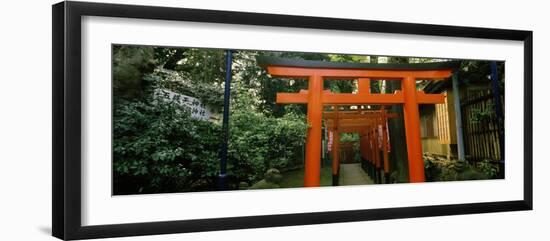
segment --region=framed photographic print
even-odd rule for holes
[[[62,239],[78,239],[297,225],[464,214],[524,210],[532,210],[532,31],[526,31],[284,15],[66,1],[53,5],[53,235]]]

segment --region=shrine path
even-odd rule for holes
[[[357,185],[372,184],[374,183],[372,179],[365,173],[361,167],[361,164],[357,163],[353,163],[355,164],[341,164],[340,167],[340,174],[339,185]]]

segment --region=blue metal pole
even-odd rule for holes
[[[497,124],[499,141],[499,145],[501,157],[499,161],[500,173],[501,178],[505,177],[504,176],[504,163],[505,157],[504,152],[505,154],[504,147],[504,116],[501,103],[500,94],[499,79],[497,67],[497,61],[491,61],[490,66],[491,70],[492,90],[494,96],[495,110],[496,115],[497,119]]]
[[[230,93],[230,87],[232,75],[231,67],[232,65],[232,50],[226,50],[226,73],[225,77],[224,100],[223,116],[222,125],[222,144],[220,154],[220,168],[218,188],[220,190],[227,190],[228,186],[227,181],[227,163],[228,141],[228,137],[229,133],[228,126],[229,115]]]

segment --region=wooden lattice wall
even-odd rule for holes
[[[462,92],[461,102],[463,121],[463,128],[466,154],[469,159],[476,160],[490,159],[493,160],[500,160],[502,151],[499,146],[499,136],[498,131],[499,125],[495,111],[494,100],[494,96],[490,88],[482,88],[474,89],[472,88]],[[504,99],[501,95],[501,100],[502,106],[498,106],[504,111]]]

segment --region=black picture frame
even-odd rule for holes
[[[207,231],[344,222],[451,215],[526,210],[532,210],[532,80],[533,52],[532,31],[511,30],[423,24],[297,16],[270,14],[175,8],[82,2],[60,2],[52,6],[53,20],[53,42],[52,46],[53,80],[52,161],[53,159],[52,230],[53,236],[63,239],[81,239]],[[82,226],[81,221],[81,78],[81,16],[95,16],[183,21],[306,28],[334,30],[364,31],[369,32],[459,37],[523,41],[524,47],[524,185],[523,199],[495,202],[374,209],[257,216],[155,222],[135,223],[92,226]]]

